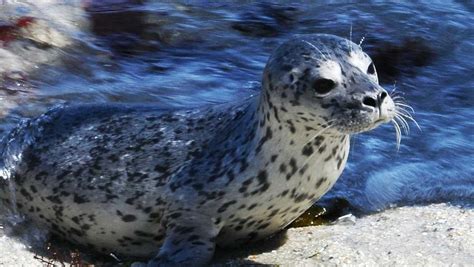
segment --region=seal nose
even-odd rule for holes
[[[373,96],[365,96],[362,101],[363,105],[366,106],[374,108],[380,108],[380,107],[384,100],[388,95],[385,91],[383,91],[377,95],[377,98],[371,97]]]
[[[382,91],[378,96],[379,104],[382,104],[384,100],[388,95],[386,91]]]

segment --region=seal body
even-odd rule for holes
[[[47,226],[58,235],[101,252],[151,258],[153,264],[204,264],[212,257],[215,245],[234,245],[262,238],[283,228],[294,220],[330,189],[342,172],[348,156],[350,134],[368,130],[393,119],[395,107],[389,96],[378,84],[371,60],[358,46],[344,39],[328,35],[314,35],[295,38],[278,48],[268,62],[264,72],[261,94],[237,103],[219,105],[192,110],[162,110],[151,107],[101,106],[82,106],[57,108],[18,127],[1,143],[0,197],[4,204],[12,206],[33,221]]]

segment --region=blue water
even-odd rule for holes
[[[153,103],[157,105],[189,108],[207,104],[232,101],[255,93],[263,68],[270,53],[277,45],[295,34],[308,33],[328,33],[350,38],[356,42],[364,38],[363,46],[371,56],[379,53],[387,44],[402,47],[401,62],[380,62],[378,68],[392,64],[397,73],[379,73],[383,86],[390,90],[395,86],[415,110],[415,118],[420,126],[420,131],[412,123],[410,135],[403,137],[400,149],[396,149],[395,132],[392,126],[385,125],[370,133],[354,136],[348,166],[334,188],[323,198],[322,202],[337,198],[347,199],[352,206],[363,212],[370,212],[391,206],[445,202],[474,204],[474,6],[460,1],[428,1],[417,3],[336,4],[332,1],[272,4],[247,1],[219,3],[184,1],[160,3],[151,1],[144,4],[133,4],[140,1],[116,1],[92,1],[88,7],[77,1],[62,1],[46,4],[5,3],[0,11],[0,22],[9,23],[22,16],[33,16],[43,23],[40,29],[48,29],[44,35],[36,36],[25,35],[0,47],[0,73],[0,128],[5,132],[22,119],[35,116],[57,103],[87,103],[96,102]],[[402,59],[418,52],[410,46],[402,48],[406,39],[415,39],[422,44],[422,63],[417,66]]]

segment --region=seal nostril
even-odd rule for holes
[[[384,91],[380,94],[380,99],[382,103],[383,101],[388,95],[388,94]]]
[[[362,102],[364,105],[374,107],[374,108],[377,107],[377,102],[374,98],[370,97],[366,97],[368,96],[364,97]]]

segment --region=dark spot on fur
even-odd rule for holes
[[[128,214],[129,215],[124,215],[122,218],[123,221],[126,222],[132,222],[137,220],[136,216]]]
[[[307,156],[307,157],[311,155],[311,153],[312,155],[314,151],[312,146],[309,144],[308,144],[304,146],[302,151],[302,155]]]

